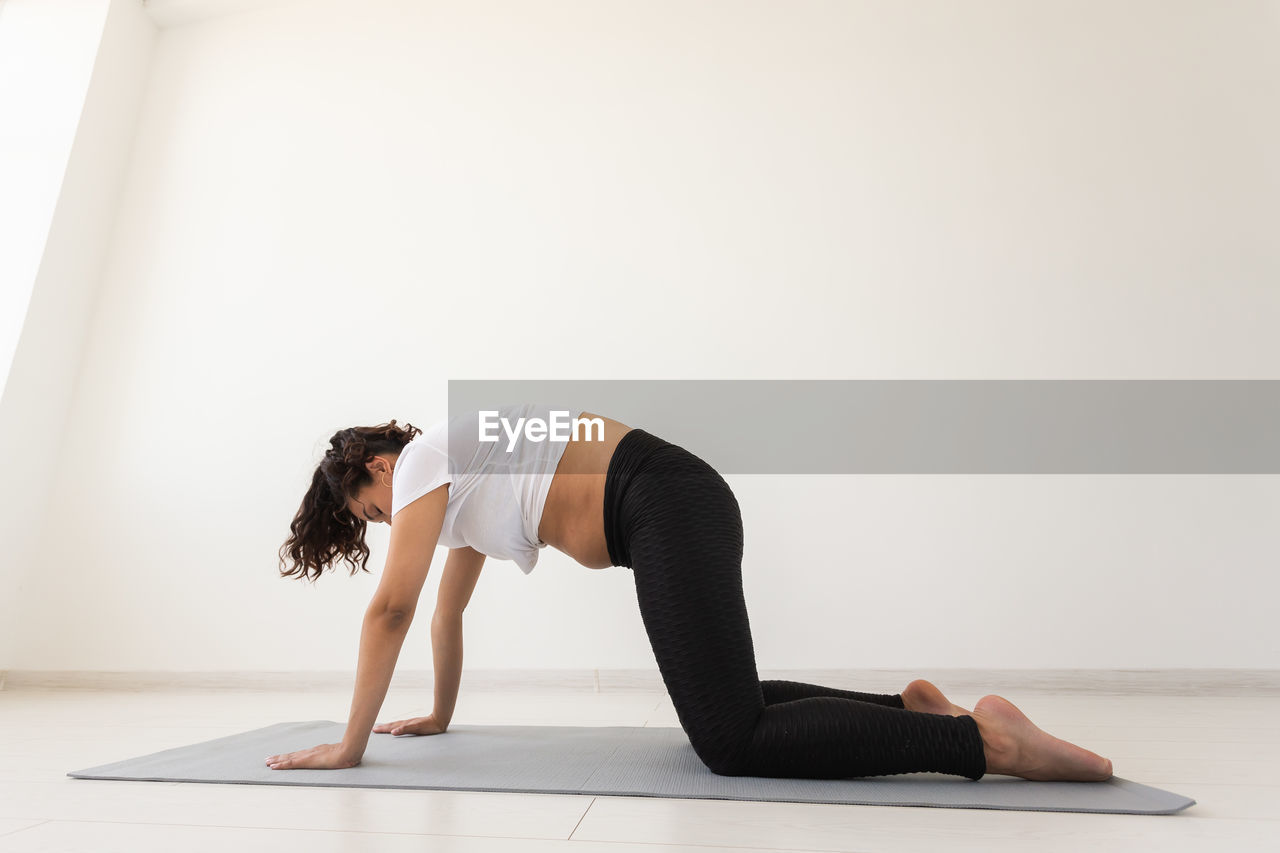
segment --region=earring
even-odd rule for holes
[[[382,481],[382,485],[387,488],[392,488],[392,485],[386,482],[385,481],[385,475],[379,479],[383,480]]]

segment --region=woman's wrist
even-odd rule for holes
[[[340,745],[344,756],[357,760],[361,759],[367,747],[368,739],[367,737],[362,740],[355,740],[344,737]]]

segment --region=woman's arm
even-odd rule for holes
[[[440,726],[447,728],[453,714],[459,691],[463,658],[463,641],[462,614],[444,614],[437,612],[433,618],[431,630],[434,666],[434,704],[432,715]]]
[[[392,679],[398,657],[412,620],[412,614],[402,615],[370,609],[365,615],[361,635],[355,690],[347,727],[342,743],[344,754],[358,760],[363,754]]]
[[[468,546],[451,549],[445,564],[437,595],[437,603],[431,626],[434,668],[434,707],[432,715],[441,726],[446,727],[452,717],[456,702],[462,673],[463,653],[463,614],[470,600],[487,556]]]
[[[386,695],[403,642],[412,621],[419,595],[426,579],[443,524],[449,487],[447,483],[418,498],[397,512],[393,522],[386,567],[364,619],[354,697],[347,727],[341,743],[323,745],[267,758],[267,764],[274,769],[310,768],[317,769],[339,769],[358,764],[367,745],[377,714]]]

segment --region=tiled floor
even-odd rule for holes
[[[236,851],[422,851],[482,853],[682,851],[983,851],[1269,851],[1280,850],[1280,780],[1271,769],[1280,757],[1280,697],[1062,695],[1001,691],[1045,730],[1112,758],[1116,775],[1188,795],[1199,803],[1172,817],[676,799],[84,780],[66,777],[65,772],[290,720],[346,720],[350,693],[320,692],[71,690],[30,688],[0,690],[0,851]],[[464,686],[453,721],[481,724],[678,726],[670,701],[661,692],[467,691]],[[427,692],[392,689],[379,721],[428,712],[431,699]],[[979,695],[953,694],[953,700],[970,708]]]

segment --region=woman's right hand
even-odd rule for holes
[[[390,733],[394,735],[406,734],[429,735],[439,734],[447,731],[447,725],[440,724],[433,714],[423,717],[419,717],[375,725],[372,730],[375,733]]]

